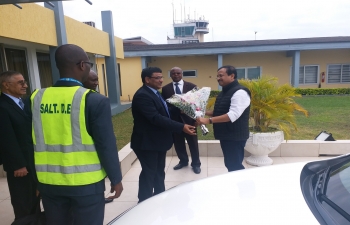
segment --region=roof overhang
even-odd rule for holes
[[[0,0],[0,5],[7,4],[13,4],[28,3],[44,2],[60,1],[68,1],[66,0],[48,0],[50,1],[42,0]]]
[[[265,52],[290,51],[320,50],[335,49],[350,49],[350,41],[348,42],[339,42],[317,43],[293,44],[264,45],[258,46],[245,46],[231,47],[197,48],[178,49],[150,50],[143,50],[129,51],[126,49],[124,49],[124,57],[131,57],[154,56],[172,56],[195,55],[212,55],[223,54],[242,53]]]

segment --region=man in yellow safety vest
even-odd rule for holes
[[[37,90],[31,95],[31,107],[33,122],[33,135],[35,164],[37,175],[39,181],[38,188],[41,194],[48,224],[88,224],[95,225],[103,223],[104,213],[104,196],[105,184],[104,179],[107,175],[111,182],[111,192],[116,194],[110,198],[118,198],[123,190],[121,181],[122,177],[120,169],[117,148],[111,120],[111,113],[109,99],[102,95],[82,87],[82,82],[88,75],[93,65],[83,49],[76,45],[68,44],[59,47],[55,54],[56,65],[60,74],[60,78],[53,87]]]

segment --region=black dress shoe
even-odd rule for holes
[[[115,199],[105,198],[105,204],[110,203]]]
[[[195,174],[197,174],[201,173],[201,168],[199,167],[193,167],[193,170]]]
[[[188,164],[184,165],[179,163],[180,164],[178,164],[172,169],[177,170],[178,170],[186,166],[188,166]]]

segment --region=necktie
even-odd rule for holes
[[[179,83],[175,83],[175,93],[178,94],[182,94],[178,85],[179,85]]]
[[[21,98],[19,100],[19,104],[22,109],[24,109],[24,104]]]
[[[169,118],[169,116],[170,116],[166,102],[165,102],[160,93],[160,92],[157,91],[157,93],[156,91],[157,95],[160,99],[164,107],[165,108]]]

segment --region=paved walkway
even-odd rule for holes
[[[165,183],[166,189],[168,189],[184,182],[196,180],[225,173],[227,173],[227,170],[224,165],[223,157],[200,157],[202,164],[201,168],[202,172],[199,174],[194,174],[190,166],[176,171],[172,169],[178,162],[178,158],[174,156],[172,157],[167,157],[166,162],[166,169],[165,167],[166,174]],[[112,203],[106,204],[105,211],[105,219],[104,224],[106,224],[121,213],[131,207],[136,205],[138,200],[137,196],[138,188],[138,179],[141,169],[139,161],[137,159],[133,164],[131,169],[126,174],[123,179],[124,190],[120,198],[115,200]],[[0,224],[3,225],[11,224],[14,218],[12,207],[10,202],[10,198],[6,178],[0,178]],[[279,164],[306,161],[313,161],[328,158],[330,157],[270,157],[274,160],[274,164]],[[248,165],[244,161],[244,165],[247,169],[256,167]],[[106,187],[109,187],[110,183],[106,180]],[[107,189],[106,196],[110,195]]]

